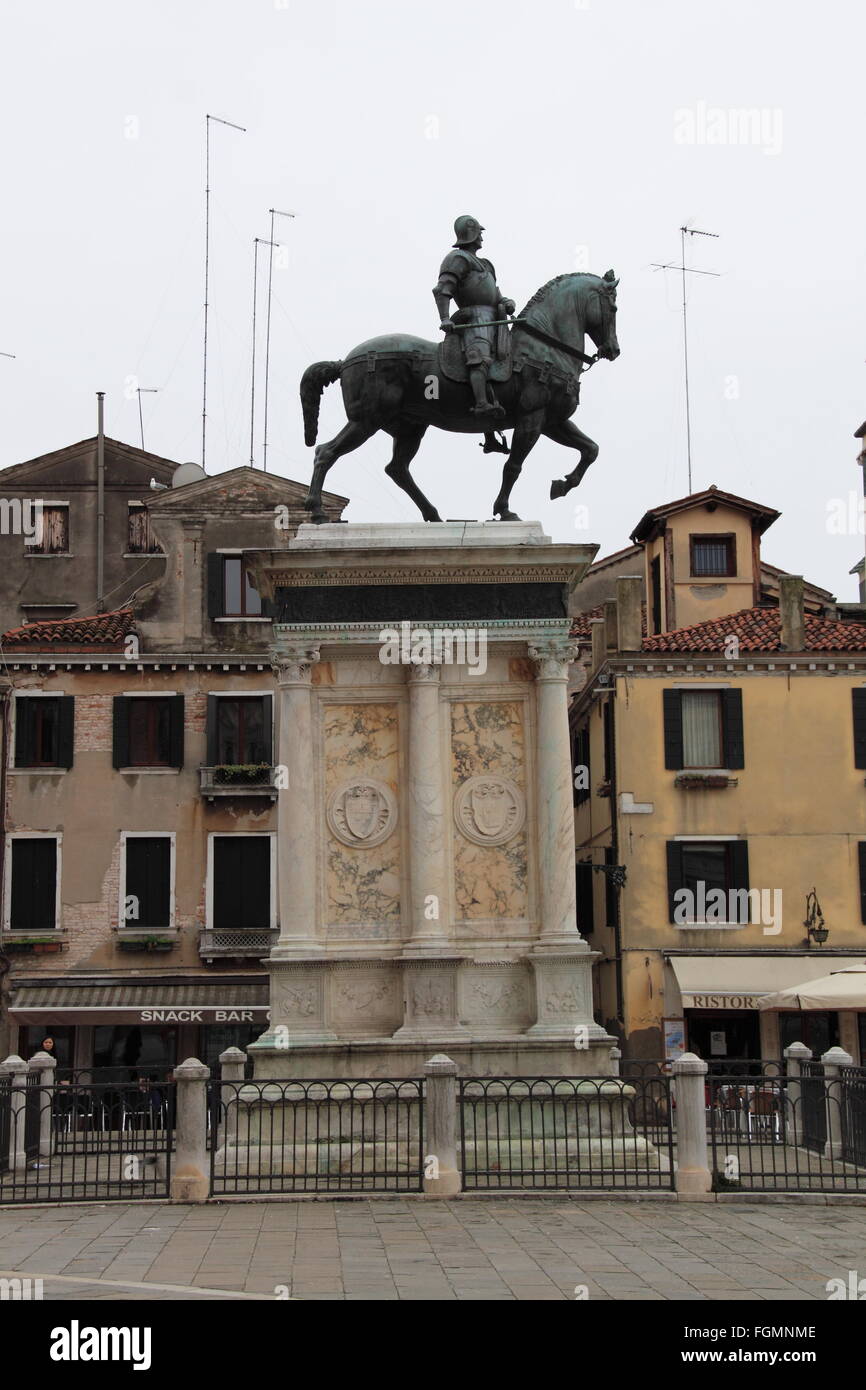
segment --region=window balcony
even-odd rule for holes
[[[200,768],[200,794],[210,801],[223,797],[258,797],[275,801],[277,796],[276,779],[276,769],[266,764],[248,764],[230,765],[225,764]]]
[[[199,956],[210,964],[213,960],[230,957],[263,959],[268,956],[279,937],[279,929],[254,929],[250,928],[228,929],[202,929],[199,940]]]

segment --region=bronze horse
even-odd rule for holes
[[[578,406],[580,373],[599,357],[614,360],[620,352],[616,334],[616,278],[611,270],[603,277],[581,272],[558,275],[535,293],[511,327],[514,372],[492,388],[505,413],[496,426],[515,431],[493,513],[501,520],[519,520],[509,508],[510,494],[523,463],[541,435],[580,452],[580,461],[573,471],[551,485],[550,498],[561,497],[577,485],[599,452],[597,444],[569,421]],[[328,521],[322,505],[322,488],[329,469],[342,456],[359,447],[380,429],[393,436],[393,456],[385,471],[415,502],[426,521],[441,521],[440,514],[411,478],[409,468],[429,425],[460,433],[482,433],[491,426],[471,413],[472,395],[467,382],[450,380],[439,369],[438,345],[410,335],[393,334],[371,339],[355,347],[344,361],[319,361],[305,370],[300,389],[307,445],[316,444],[320,400],[324,387],[340,379],[348,422],[333,439],[316,447],[312,480],[304,505],[315,523]],[[596,346],[596,358],[584,354],[585,334]]]

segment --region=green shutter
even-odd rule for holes
[[[856,688],[852,690],[853,704],[854,764],[857,769],[866,769],[866,688]]]
[[[12,840],[12,864],[10,904],[10,926],[13,931],[24,932],[52,929],[56,926],[56,900],[57,842],[54,838],[35,837]]]
[[[206,728],[207,764],[210,768],[216,766],[218,761],[218,733],[217,722],[219,697],[212,695],[207,696],[207,724]]]
[[[866,841],[860,841],[858,844],[860,899],[861,922],[866,924]]]
[[[18,697],[15,702],[15,767],[28,767],[33,765],[35,759],[34,740],[34,700],[23,697]]]
[[[75,701],[74,696],[61,696],[58,701],[58,743],[57,766],[67,768],[72,768],[74,757],[74,709]]]
[[[743,706],[742,691],[738,689],[722,691],[723,708],[724,748],[725,767],[729,769],[740,769],[744,767]]]
[[[115,696],[113,703],[113,765],[116,769],[129,766],[129,719],[130,697],[124,696]]]
[[[683,766],[683,741],[681,692],[676,690],[663,690],[664,743],[665,768],[675,770],[681,770]]]
[[[212,553],[207,555],[207,612],[209,619],[224,616],[223,555]]]
[[[728,847],[730,876],[730,888],[738,890],[749,890],[749,876],[748,843],[744,840],[730,842]],[[749,923],[748,907],[745,907],[745,917],[741,913],[739,919],[740,923],[745,925]]]
[[[675,906],[674,895],[683,886],[682,843],[677,841],[669,841],[666,846],[667,858],[667,871],[669,914],[669,921],[675,922],[674,914]]]
[[[169,759],[171,767],[181,769],[184,764],[184,695],[168,696],[169,710]]]

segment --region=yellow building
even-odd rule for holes
[[[635,549],[618,556],[615,599],[576,620],[574,632],[591,646],[586,682],[572,706],[578,908],[581,929],[600,955],[596,971],[596,1018],[621,1039],[626,1057],[661,1058],[687,1048],[709,1060],[777,1057],[791,1041],[804,1041],[817,1054],[838,1043],[859,1060],[866,1057],[866,1014],[759,1012],[760,996],[866,960],[866,625],[838,618],[830,595],[790,575],[761,564],[760,535],[779,513],[712,489],[646,515],[634,532]]]

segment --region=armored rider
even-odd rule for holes
[[[503,407],[488,397],[488,371],[496,355],[497,335],[507,330],[495,324],[515,312],[515,302],[502,296],[496,282],[495,270],[490,261],[479,256],[484,228],[473,216],[460,215],[454,225],[456,240],[453,248],[444,259],[433,294],[440,317],[440,329],[453,333],[457,324],[475,402],[472,413],[493,422],[505,413]],[[459,309],[453,320],[449,317],[449,303],[453,298]]]

